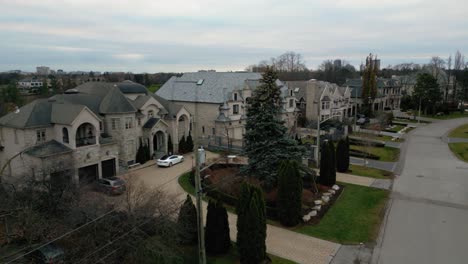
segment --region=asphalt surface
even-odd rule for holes
[[[436,122],[415,130],[409,133],[402,147],[401,160],[395,171],[399,176],[395,179],[392,196],[389,202],[387,212],[372,258],[372,263],[386,264],[395,263],[447,263],[454,264],[468,263],[468,226],[468,164],[457,159],[448,148],[447,143],[443,140],[451,129],[468,122],[468,118]]]

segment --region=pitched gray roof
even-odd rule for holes
[[[42,158],[54,155],[62,154],[72,152],[72,149],[60,143],[55,140],[52,140],[33,147],[26,151],[24,152],[27,154],[38,158]]]
[[[136,109],[139,109],[153,96],[149,95],[145,95],[143,96],[141,95],[136,98],[136,99],[131,102]]]
[[[136,112],[136,110],[130,102],[121,92],[118,88],[114,86],[114,87],[110,88],[110,90],[102,100],[100,106],[99,111],[100,109],[100,113],[106,114],[111,113],[132,113]]]
[[[140,84],[133,82],[129,80],[126,80],[120,83],[117,83],[118,88],[122,91],[122,93],[128,94],[137,93],[142,93],[146,94],[147,92],[147,91],[146,87]]]
[[[85,107],[89,108],[98,117],[103,114],[116,113],[135,113],[141,104],[141,107],[148,99],[152,97],[162,104],[165,109],[160,110],[160,114],[169,114],[165,117],[169,119],[174,118],[182,106],[170,102],[154,94],[149,93],[145,88],[146,95],[138,97],[137,100],[133,101],[127,98],[117,84],[100,82],[88,82],[77,87],[68,93],[56,95],[48,99],[38,99],[20,108],[18,113],[10,113],[0,118],[0,125],[5,126],[19,128],[29,128],[49,126],[54,123],[66,124],[70,124],[83,109]],[[139,87],[136,91],[141,91]]]
[[[157,95],[172,101],[200,102],[215,103],[223,103],[226,94],[236,90],[243,89],[248,80],[258,81],[261,77],[261,73],[241,72],[194,72],[192,73],[184,73],[181,77],[172,76],[156,93]],[[224,90],[226,87],[226,93]]]
[[[51,120],[51,116],[52,102],[49,102],[48,99],[38,99],[20,108],[18,112],[13,112],[6,115],[0,118],[0,125],[5,126],[19,128],[28,128],[50,126]]]
[[[151,118],[144,124],[143,128],[153,128],[154,126],[154,125],[158,123],[160,119],[158,118]]]

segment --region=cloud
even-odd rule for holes
[[[14,1],[0,0],[3,12],[0,18],[0,50],[0,71],[15,68],[30,69],[43,64],[66,69],[80,67],[88,69],[104,71],[108,68],[137,71],[161,70],[166,71],[182,71],[211,68],[226,70],[241,70],[250,64],[276,56],[287,50],[303,53],[309,67],[316,67],[323,59],[343,58],[357,65],[370,52],[379,54],[386,64],[404,60],[425,61],[427,56],[434,55],[447,56],[459,49],[463,52],[468,52],[468,36],[465,31],[468,26],[468,18],[465,13],[468,8],[468,1],[456,0],[404,0],[339,0],[335,1],[315,0],[255,0],[222,1],[208,0],[187,1],[183,0],[162,1],[146,0],[125,1],[121,0],[83,0],[79,1],[65,0],[58,4],[52,0],[18,0]]]
[[[126,53],[122,54],[116,54],[112,55],[114,58],[126,60],[140,60],[144,58],[145,57],[141,54],[131,53]]]

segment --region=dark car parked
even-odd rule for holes
[[[103,178],[98,180],[97,185],[97,190],[103,192],[107,194],[117,195],[118,194],[122,194],[126,189],[125,181],[117,177],[111,177],[109,178]]]

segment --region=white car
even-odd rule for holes
[[[171,167],[171,166],[184,161],[184,157],[181,155],[172,155],[170,156],[166,155],[157,160],[157,165],[160,167]]]

